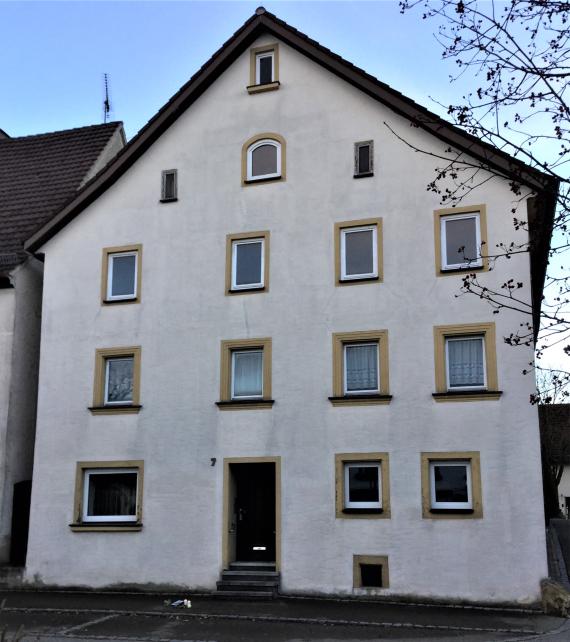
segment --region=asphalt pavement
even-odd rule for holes
[[[86,642],[98,640],[193,642],[358,642],[368,640],[423,640],[479,642],[534,640],[553,642],[570,642],[570,620],[547,616],[536,610],[480,608],[364,601],[303,598],[282,598],[270,601],[230,600],[208,596],[50,591],[0,591],[0,600],[5,600],[0,616],[0,629],[8,633],[2,642],[13,642],[19,627],[23,627],[21,642],[64,640],[68,642]],[[170,605],[176,598],[190,598],[192,608],[176,607]]]

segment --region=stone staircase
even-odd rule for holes
[[[217,595],[221,597],[251,599],[272,599],[276,597],[279,591],[280,575],[276,570],[276,563],[262,562],[232,562],[229,568],[223,571],[221,580],[217,582]]]

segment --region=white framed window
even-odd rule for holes
[[[341,280],[347,280],[373,278],[378,277],[378,249],[377,244],[378,234],[377,225],[369,225],[360,227],[344,228],[340,230],[341,236]]]
[[[380,389],[379,372],[379,355],[378,342],[361,342],[359,343],[346,343],[343,345],[344,389],[344,395],[359,394],[378,394]]]
[[[458,335],[445,337],[446,380],[448,390],[470,390],[487,389],[485,354],[485,339],[484,335],[476,336],[468,335],[464,336]]]
[[[360,462],[356,461],[344,462],[344,508],[351,509],[382,509],[382,491],[381,462],[376,462],[366,461]]]
[[[265,265],[265,238],[251,238],[251,239],[232,240],[231,290],[237,290],[263,288],[265,285],[264,281]]]
[[[105,358],[104,405],[109,406],[120,404],[133,404],[134,378],[134,356],[127,356],[123,357]]]
[[[275,76],[275,59],[273,50],[268,50],[268,51],[257,53],[255,56],[255,84],[258,85],[266,84],[274,82]]]
[[[127,468],[111,467],[107,468],[83,469],[83,488],[81,521],[85,523],[94,522],[136,522],[138,518],[139,484],[139,468]]]
[[[252,349],[250,350],[232,350],[231,355],[231,400],[250,399],[263,399],[263,349]]]
[[[440,217],[441,251],[441,271],[447,270],[462,269],[473,267],[481,267],[483,263],[481,252],[481,225],[479,211],[457,215],[445,216]]]
[[[106,297],[107,301],[129,300],[137,298],[138,262],[138,251],[128,251],[107,254],[107,288]]]
[[[263,139],[257,141],[248,147],[247,152],[247,181],[253,181],[281,177],[281,143],[273,139]]]
[[[373,155],[374,144],[372,140],[367,141],[362,141],[354,144],[354,177],[357,178],[367,176],[372,176],[374,171],[373,160]]]
[[[473,508],[471,462],[458,460],[439,460],[429,461],[430,507],[437,510],[462,509],[469,510]]]
[[[162,170],[161,191],[161,201],[165,202],[177,200],[177,169]]]

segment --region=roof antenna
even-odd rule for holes
[[[109,92],[109,74],[104,72],[104,92],[103,111],[103,115],[104,123],[106,124],[110,118],[111,112],[111,106]]]

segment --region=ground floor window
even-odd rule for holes
[[[75,522],[71,526],[77,528],[94,527],[98,530],[115,529],[126,527],[140,527],[142,515],[142,495],[143,461],[122,461],[120,462],[81,462],[77,464],[75,501]]]

